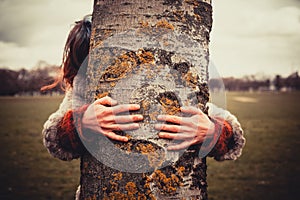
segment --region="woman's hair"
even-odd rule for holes
[[[51,89],[55,87],[60,83],[72,87],[74,78],[76,76],[79,69],[84,60],[86,59],[89,53],[90,40],[91,30],[91,15],[87,15],[82,20],[75,22],[74,26],[71,30],[68,36],[64,49],[62,62],[61,69],[61,73],[55,82],[49,85],[42,87],[41,90],[46,90]]]

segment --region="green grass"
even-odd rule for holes
[[[43,124],[51,113],[56,110],[62,98],[54,98],[38,97],[36,98],[0,98],[1,112],[0,111],[1,118],[0,124],[1,128],[1,148],[0,155],[2,159],[0,168],[1,182],[0,199],[71,199],[73,196],[79,181],[79,161],[67,162],[61,161],[50,156],[42,143],[42,137],[41,132]]]
[[[209,194],[212,200],[226,199],[231,200],[245,200],[268,199],[277,200],[299,199],[300,197],[296,192],[299,186],[299,175],[300,171],[298,165],[300,162],[299,157],[300,133],[300,106],[298,102],[300,97],[300,93],[283,93],[279,94],[275,93],[230,93],[228,96],[228,109],[238,117],[244,129],[247,142],[242,155],[237,161],[227,161],[220,163],[210,159],[208,163],[208,174]],[[235,97],[240,97],[240,96],[257,99],[258,103],[244,103],[235,101]]]
[[[281,94],[261,93],[228,93],[228,109],[238,117],[245,131],[247,141],[242,157],[235,161],[216,162],[212,158],[208,160],[208,187],[210,200],[241,200],[262,199],[266,200],[287,199],[300,199],[296,197],[299,185],[300,162],[299,158],[300,134],[300,106],[297,102],[300,98],[300,93],[285,93]],[[79,161],[65,162],[51,157],[43,146],[41,132],[43,124],[51,113],[56,110],[62,97],[38,97],[32,98],[20,97],[18,98],[0,98],[1,155],[0,176],[1,180],[0,199],[73,199],[76,188],[79,182]],[[240,96],[254,98],[259,102],[256,103],[244,103],[236,101],[235,98]]]

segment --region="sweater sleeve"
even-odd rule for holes
[[[70,161],[70,160],[79,158],[82,154],[83,148],[81,141],[78,135],[78,130],[80,133],[81,125],[81,119],[83,114],[87,107],[86,104],[87,104],[84,96],[86,89],[86,80],[84,76],[79,74],[74,78],[73,87],[66,90],[65,96],[57,111],[50,115],[49,119],[44,123],[43,132],[42,130],[43,138],[43,142],[49,153],[53,156],[62,160]]]
[[[78,138],[76,138],[76,129],[73,127],[71,113],[69,112],[72,108],[72,89],[68,89],[66,93],[64,98],[57,111],[50,115],[48,119],[44,124],[43,131],[42,129],[43,141],[44,145],[47,149],[49,153],[53,156],[62,160],[71,160],[80,157],[79,151],[71,151],[70,146],[66,144],[72,144],[68,139],[74,140]]]
[[[235,160],[241,156],[243,147],[244,147],[246,141],[243,134],[243,130],[240,123],[235,116],[228,111],[218,107],[212,103],[208,103],[209,110],[208,111],[209,116],[211,117],[215,125],[216,134],[218,135],[217,141],[214,147],[208,156],[214,157],[214,159],[218,161],[229,160]]]

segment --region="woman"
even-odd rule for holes
[[[50,116],[44,125],[43,134],[43,141],[50,154],[62,160],[70,160],[79,158],[87,152],[80,138],[87,138],[82,128],[88,129],[114,140],[126,143],[129,139],[125,136],[118,135],[114,131],[127,130],[132,130],[140,128],[138,122],[143,120],[143,116],[138,114],[134,115],[117,115],[120,113],[139,110],[140,106],[136,104],[119,105],[117,101],[107,96],[99,99],[91,104],[72,109],[72,95],[79,81],[75,78],[80,66],[82,65],[89,52],[89,45],[91,29],[91,16],[87,16],[82,20],[77,22],[70,32],[65,46],[62,67],[62,80],[66,86],[66,94],[58,110]],[[210,117],[206,115],[199,109],[192,107],[182,107],[180,112],[190,114],[191,117],[182,117],[166,115],[157,116],[159,121],[164,121],[173,123],[173,125],[161,124],[156,125],[156,129],[160,130],[159,137],[161,138],[182,141],[178,144],[168,147],[168,150],[180,150],[196,144],[201,144],[206,137],[212,138],[207,148],[212,149],[208,155],[220,161],[225,160],[236,160],[240,155],[245,142],[242,129],[235,116],[224,110],[218,108],[212,104],[208,103],[209,110],[208,113]],[[48,89],[56,85],[60,82],[58,81],[52,85],[41,88]],[[77,198],[79,198],[79,189],[77,193]],[[219,138],[217,133],[221,133]],[[180,128],[180,134],[178,134]]]

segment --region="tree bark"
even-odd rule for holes
[[[108,94],[120,103],[138,103],[142,106],[139,112],[145,116],[138,131],[120,131],[119,134],[127,135],[131,140],[127,143],[114,142],[100,136],[94,136],[93,140],[85,143],[88,151],[82,156],[81,165],[81,184],[80,199],[207,199],[206,166],[206,157],[199,157],[201,145],[192,146],[183,151],[171,152],[166,150],[166,146],[176,142],[159,139],[154,126],[158,114],[182,115],[179,111],[181,106],[186,105],[195,106],[207,112],[205,104],[209,99],[208,85],[209,37],[212,25],[212,13],[211,0],[95,0],[94,5],[90,55],[87,71],[87,87],[86,98],[89,103]]]

